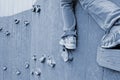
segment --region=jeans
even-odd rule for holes
[[[120,7],[118,6],[114,3],[109,0],[79,0],[80,3],[83,9],[89,13],[92,17],[99,25],[103,30],[107,31],[111,29],[113,25],[120,17]],[[75,29],[76,24],[76,20],[74,12],[73,5],[74,0],[60,0],[62,12],[62,14],[64,25],[63,29],[64,33],[62,36],[62,38],[69,35],[73,35],[76,36],[76,27]]]

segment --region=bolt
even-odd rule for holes
[[[29,23],[28,21],[24,21],[24,23],[26,26],[30,24]]]
[[[16,71],[16,75],[20,75],[22,73],[20,71]]]
[[[17,24],[21,21],[17,19],[16,19],[14,20],[16,25]]]
[[[7,35],[5,36],[7,36],[11,35],[10,34],[9,30],[8,32],[7,30],[5,34]]]
[[[27,63],[25,65],[26,70],[27,69],[28,69],[30,65]]]
[[[41,63],[44,63],[46,59],[45,55],[41,55],[43,56],[39,59]]]
[[[3,71],[6,71],[7,69],[7,67],[5,65],[3,68]]]
[[[35,61],[37,60],[36,55],[33,55],[32,59]]]

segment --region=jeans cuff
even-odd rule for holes
[[[64,31],[64,32],[61,38],[63,38],[67,36],[73,36],[77,37],[77,33],[76,30],[74,31]]]

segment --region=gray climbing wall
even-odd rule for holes
[[[60,53],[61,48],[59,45],[60,36],[62,35],[62,31],[63,25],[59,0],[38,0],[35,5],[40,5],[41,7],[41,11],[42,12],[38,13],[33,12],[30,10],[17,14],[13,16],[5,17],[0,18],[0,27],[1,25],[0,32],[0,80],[120,80],[120,73],[116,71],[105,68],[100,67],[97,63],[96,60],[97,46],[99,45],[100,41],[101,38],[104,33],[95,22],[88,13],[84,11],[81,7],[79,3],[76,6],[77,25],[78,33],[78,43],[76,51],[72,51],[72,56],[73,54],[74,60],[71,62],[65,63],[61,57],[61,51]],[[54,61],[56,65],[52,68],[47,62],[51,60]],[[43,58],[43,54],[46,58],[45,63],[41,63],[41,58]],[[21,21],[17,24],[15,23],[14,19],[17,19]],[[27,26],[24,21],[28,21],[29,23]],[[116,0],[117,3],[118,0]]]

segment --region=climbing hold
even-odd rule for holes
[[[35,62],[37,59],[36,55],[33,55],[32,58]]]
[[[40,76],[41,74],[41,72],[36,72],[38,71],[35,72],[36,76]]]
[[[26,26],[30,24],[29,23],[28,21],[24,21],[24,23]]]
[[[71,51],[67,49],[64,47],[62,49],[61,57],[63,58],[64,62],[68,62],[73,61],[73,59]]]
[[[63,57],[64,62],[70,61],[69,60],[69,54],[66,48],[63,48],[63,50],[61,54],[62,59]]]
[[[20,70],[16,71],[16,75],[20,75],[22,73],[19,71]]]
[[[5,32],[6,36],[9,36],[11,34],[9,33],[11,32],[7,31]]]
[[[2,25],[1,27],[0,25],[0,31],[4,30],[3,29]]]
[[[33,5],[32,12],[36,12],[36,7],[37,6]]]
[[[34,75],[34,72],[32,70],[31,75]]]
[[[40,10],[40,5],[33,5],[32,12],[39,13],[40,13],[41,9]]]
[[[36,76],[40,77],[41,75],[41,70],[40,69],[34,72]]]
[[[17,24],[21,21],[17,19],[16,19],[14,20],[16,25]]]
[[[41,9],[40,10],[40,5],[37,5],[37,7],[36,12],[39,13],[40,13]]]
[[[52,57],[48,57],[47,63],[50,67],[54,68],[56,64],[54,60],[53,61]]]
[[[45,55],[41,55],[43,56],[39,59],[41,63],[44,63],[46,59],[46,56]]]
[[[3,71],[6,71],[7,69],[7,67],[5,65],[3,68]]]
[[[30,63],[25,63],[25,68],[28,69],[30,65],[28,64]]]

